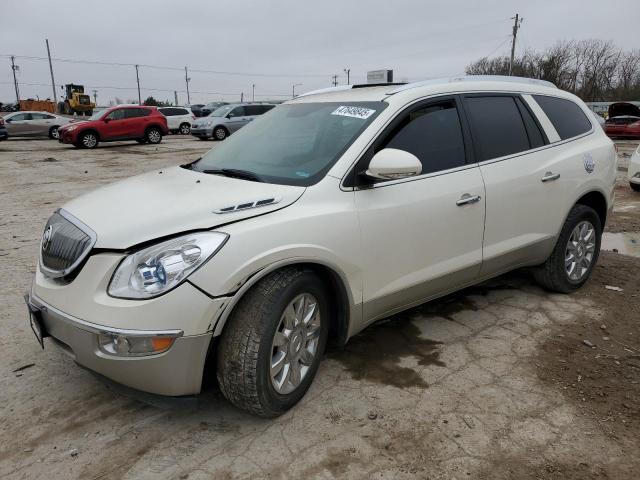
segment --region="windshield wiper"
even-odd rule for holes
[[[242,179],[259,182],[265,182],[262,178],[256,174],[252,172],[244,170],[227,168],[221,169],[208,169],[202,170],[202,173],[208,174],[212,174],[223,175],[229,177]]]

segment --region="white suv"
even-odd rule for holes
[[[191,129],[191,124],[195,121],[196,117],[189,108],[183,107],[158,107],[158,111],[164,115],[167,119],[168,129],[173,133],[180,133],[186,135],[190,133]]]
[[[80,364],[126,385],[167,396],[199,393],[207,357],[213,357],[221,392],[234,404],[264,417],[279,416],[302,398],[314,378],[328,339],[342,345],[373,321],[520,267],[533,267],[538,282],[552,291],[568,293],[584,284],[597,261],[602,230],[613,203],[616,157],[614,147],[580,99],[547,83],[523,79],[464,77],[402,85],[340,87],[306,94],[273,109],[194,162],[124,180],[71,201],[51,216],[43,235],[39,264],[28,300],[32,326],[39,340],[48,335]]]

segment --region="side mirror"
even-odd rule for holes
[[[106,116],[103,120],[104,123],[109,123],[111,120],[111,118],[107,117]]]
[[[11,123],[13,121],[10,117],[9,119],[7,119],[6,118],[5,123]]]
[[[230,119],[234,117],[234,115],[230,113],[225,116],[227,117],[225,118]]]
[[[406,151],[390,148],[385,148],[376,153],[371,160],[365,174],[369,177],[387,180],[404,178],[419,175],[422,171],[422,164],[416,156]]]

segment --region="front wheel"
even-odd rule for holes
[[[56,126],[52,126],[54,127],[51,127],[48,134],[51,139],[57,140],[59,137],[58,127]]]
[[[79,144],[84,148],[92,149],[97,147],[99,142],[97,136],[94,132],[87,132],[81,135]]]
[[[190,132],[190,124],[188,123],[182,123],[179,128],[179,132],[184,135],[188,135]]]
[[[581,287],[589,278],[598,258],[601,244],[602,227],[600,219],[596,212],[590,207],[579,204],[573,207],[567,218],[559,236],[553,251],[545,263],[533,270],[535,278],[542,286],[549,290],[561,293],[568,293]]]
[[[275,417],[284,413],[302,399],[311,384],[316,373],[326,344],[328,332],[328,301],[323,282],[312,272],[306,269],[288,268],[273,273],[261,280],[243,297],[230,318],[220,341],[217,362],[217,377],[222,392],[226,398],[238,407],[262,417]]]
[[[153,127],[149,129],[148,129],[145,137],[146,141],[150,144],[159,144],[162,140],[162,134],[160,130],[157,128]]]
[[[640,184],[630,182],[630,185],[631,189],[637,192],[640,192]]]
[[[224,140],[227,136],[228,135],[227,130],[223,127],[216,127],[213,132],[213,136],[216,140],[220,141]]]

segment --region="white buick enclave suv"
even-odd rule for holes
[[[139,390],[168,395],[194,394],[200,392],[206,359],[212,357],[221,391],[233,404],[267,418],[284,413],[303,397],[314,377],[328,340],[343,344],[373,321],[520,267],[532,267],[536,279],[548,290],[567,293],[585,284],[597,260],[603,226],[612,208],[616,163],[615,149],[582,101],[546,82],[500,77],[464,77],[400,85],[348,86],[308,93],[273,109],[194,162],[124,180],[75,199],[54,213],[45,227],[37,272],[27,299],[32,327],[41,343],[46,336],[86,367]]]

